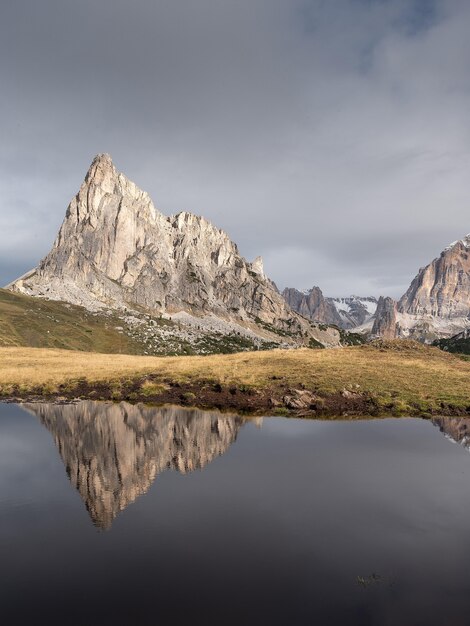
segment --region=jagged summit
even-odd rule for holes
[[[456,246],[462,246],[467,249],[470,248],[470,233],[461,239],[455,241],[448,245],[443,252],[444,253],[448,250],[452,249]]]
[[[187,313],[198,316],[212,316],[245,324],[261,323],[287,330],[286,338],[296,333],[305,338],[312,332],[311,325],[291,310],[274,285],[265,275],[261,258],[250,263],[241,256],[236,245],[227,234],[204,218],[185,211],[167,217],[155,208],[150,196],[116,169],[109,154],[103,153],[95,157],[77,194],[70,203],[63,223],[51,250],[36,269],[11,284],[8,288],[30,295],[69,302],[94,310],[101,308],[144,310],[150,314],[166,314]],[[334,345],[339,339],[335,337],[330,339]]]

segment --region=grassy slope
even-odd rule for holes
[[[335,350],[312,350],[306,349],[188,357],[143,357],[124,355],[108,355],[28,348],[0,348],[0,391],[4,396],[24,395],[29,392],[59,394],[65,391],[73,392],[77,380],[92,382],[103,381],[116,391],[115,399],[149,395],[136,393],[149,385],[149,377],[156,390],[159,384],[177,383],[183,387],[218,383],[224,388],[267,390],[272,394],[282,395],[289,388],[304,387],[321,396],[344,393],[345,388],[372,398],[378,411],[384,414],[414,414],[432,411],[446,413],[446,407],[458,408],[466,412],[470,412],[470,364],[438,349],[421,346],[412,342],[382,342],[375,346],[353,347]],[[126,395],[131,381],[134,393]],[[196,396],[193,404],[199,404]]]
[[[24,346],[67,349],[108,353],[118,352],[136,354],[142,351],[142,347],[127,336],[118,332],[115,328],[120,322],[115,319],[103,315],[95,316],[80,307],[52,301],[37,299],[0,289],[0,346]]]

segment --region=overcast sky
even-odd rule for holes
[[[319,285],[326,295],[401,295],[416,272],[450,242],[470,232],[470,2],[464,0],[107,0],[17,0],[0,3],[0,283],[4,284],[33,266],[48,252],[69,202],[77,190],[95,153],[110,152],[118,169],[150,193],[157,207],[167,215],[186,209],[203,215],[228,232],[248,260],[262,254],[267,272],[281,287]]]

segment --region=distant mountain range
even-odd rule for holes
[[[303,292],[293,288],[287,288],[281,293],[291,308],[309,319],[323,323],[336,325],[343,329],[354,329],[371,321],[375,314],[377,307],[377,299],[373,297],[361,297],[353,296],[341,298],[324,297],[320,288],[316,286],[307,291]]]
[[[303,345],[333,347],[348,343],[347,332],[353,330],[369,337],[409,337],[428,342],[444,337],[451,337],[470,328],[470,235],[453,243],[428,265],[420,270],[408,289],[398,302],[386,297],[325,297],[317,285],[306,292],[287,287],[280,295],[276,285],[266,276],[260,256],[251,262],[245,260],[227,234],[202,217],[186,212],[167,217],[157,210],[149,196],[115,168],[110,155],[100,154],[93,161],[83,183],[67,209],[66,216],[51,250],[36,268],[11,283],[7,288],[18,293],[76,305],[98,315],[117,315],[123,322],[124,330],[142,328],[137,341],[148,346],[148,353],[161,353],[167,330],[160,326],[172,323],[172,345],[198,346],[195,352],[204,353],[222,337],[232,336],[234,349]]]
[[[312,320],[337,326],[358,332],[367,333],[370,337],[399,338],[411,338],[427,342],[452,337],[461,338],[461,334],[470,329],[470,234],[462,239],[454,242],[443,250],[440,255],[426,266],[421,268],[404,295],[397,302],[389,297],[380,297],[377,301],[375,297],[325,298],[319,287],[314,287],[305,293],[292,288],[285,289],[282,294],[291,308]]]

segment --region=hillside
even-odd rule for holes
[[[225,353],[279,347],[287,337],[260,329],[265,338],[234,333],[223,333],[211,328],[188,327],[170,319],[134,311],[130,313],[108,310],[91,312],[82,307],[62,302],[36,298],[0,289],[0,346],[54,348],[104,353],[116,353],[146,355],[163,355]]]
[[[55,350],[24,348],[0,348],[0,393],[4,399],[53,400],[69,400],[78,398],[147,401],[226,409],[263,414],[290,414],[302,416],[373,415],[468,415],[470,411],[470,363],[437,349],[412,342],[399,340],[389,342],[381,341],[365,346],[345,348],[341,350],[277,350],[245,354],[158,358],[123,355],[104,355]]]
[[[45,348],[56,348],[113,353],[118,352],[133,354],[140,354],[143,350],[142,344],[117,330],[121,320],[111,315],[93,315],[84,308],[64,303],[38,299],[0,289],[0,346],[25,346]]]

